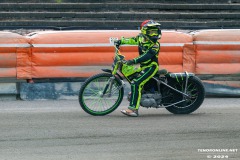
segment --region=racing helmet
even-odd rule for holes
[[[152,41],[156,42],[159,38],[160,39],[162,34],[161,33],[160,25],[162,24],[156,22],[152,20],[146,20],[143,22],[142,23],[140,27],[141,33],[146,36]]]

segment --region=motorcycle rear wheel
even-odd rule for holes
[[[79,93],[79,101],[80,105],[84,111],[91,115],[97,116],[101,116],[106,115],[112,112],[119,106],[122,101],[124,93],[124,88],[123,90],[122,84],[120,80],[116,78],[113,81],[112,89],[111,92],[111,96],[107,96],[110,91],[110,87],[109,86],[104,95],[103,94],[103,93],[107,84],[108,84],[109,80],[112,76],[111,74],[105,73],[101,73],[87,79],[81,87]]]
[[[195,111],[200,107],[204,100],[205,96],[205,90],[203,85],[201,81],[198,77],[192,76],[194,77],[189,77],[188,83],[187,86],[187,94],[192,97],[190,98],[186,98],[185,96],[186,101],[181,103],[176,104],[170,107],[166,107],[166,109],[170,112],[174,114],[189,114]],[[169,88],[164,88],[163,95],[163,105],[167,106],[168,105],[178,102],[184,99],[184,96],[181,94]],[[183,79],[175,80],[175,81],[171,83],[171,86],[180,91],[184,92],[185,86],[185,78]]]

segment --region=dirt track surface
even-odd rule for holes
[[[140,117],[134,118],[126,117],[120,113],[120,110],[128,105],[125,100],[118,109],[110,115],[102,117],[96,117],[86,114],[80,107],[77,101],[70,100],[66,101],[0,101],[0,160],[80,160],[88,160],[98,159],[110,160],[115,159],[162,160],[225,159],[240,160],[240,120],[239,116],[240,112],[240,98],[207,98],[199,109],[191,115],[174,115],[168,112],[164,109],[148,109],[140,108]],[[214,158],[214,156],[226,156],[222,158]],[[226,153],[223,149],[228,149]]]

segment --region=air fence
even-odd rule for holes
[[[84,79],[94,74],[100,73],[102,68],[111,68],[114,52],[114,48],[110,41],[111,38],[131,37],[138,35],[139,31],[133,30],[79,30],[75,31],[50,31],[34,32],[24,36],[10,32],[0,32],[0,95],[13,95],[25,100],[42,99],[54,99],[77,98],[78,91]],[[176,31],[163,31],[162,39],[160,40],[161,46],[159,57],[160,68],[164,68],[171,72],[193,72],[203,80],[208,95],[215,96],[240,96],[240,30],[223,30],[204,30],[188,33]],[[126,45],[121,47],[121,53],[125,55],[127,60],[136,57],[138,54],[137,46],[132,46]]]

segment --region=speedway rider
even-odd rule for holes
[[[130,104],[128,108],[128,109],[121,110],[122,113],[129,116],[137,117],[138,115],[138,111],[140,104],[141,96],[141,92],[143,87],[145,83],[151,79],[157,72],[159,70],[158,57],[160,48],[160,44],[158,41],[161,37],[161,33],[160,24],[152,20],[146,20],[140,25],[141,32],[138,36],[129,38],[126,38],[122,37],[121,40],[115,41],[115,44],[119,46],[120,45],[128,44],[129,45],[138,45],[139,51],[139,56],[131,60],[128,60],[127,63],[128,65],[139,64],[140,62],[140,66],[142,70],[142,71],[138,77],[131,82],[131,93]]]

